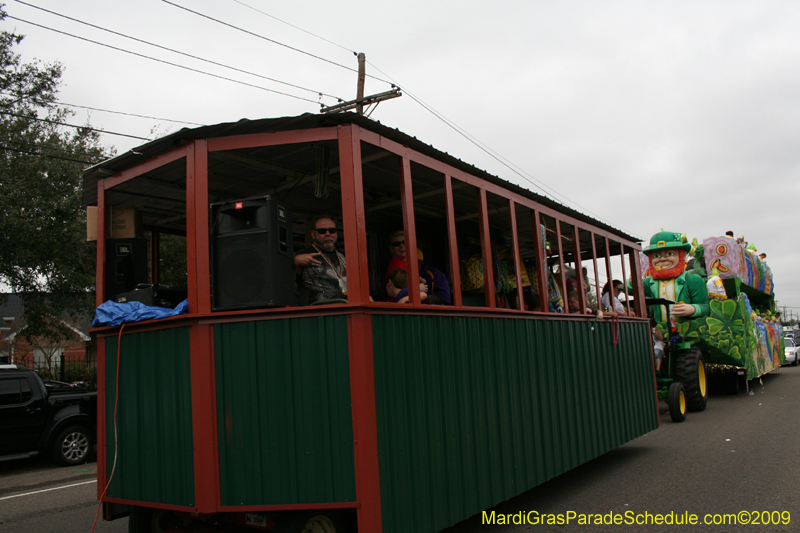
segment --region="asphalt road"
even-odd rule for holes
[[[577,517],[562,525],[521,524],[501,525],[482,524],[481,514],[444,531],[448,533],[509,533],[532,532],[589,533],[622,532],[702,532],[725,533],[733,531],[771,532],[800,532],[800,367],[784,367],[763,378],[763,387],[757,379],[750,382],[751,395],[742,392],[737,396],[712,395],[704,412],[689,413],[684,423],[672,423],[665,403],[660,403],[661,427],[654,431],[494,508],[496,515],[534,512],[565,515],[571,511],[577,514],[606,515],[610,512],[626,518],[625,512],[631,512],[634,521],[646,513],[679,516],[695,514],[702,523],[705,514],[738,513],[745,510],[751,520],[754,512],[789,511],[790,523],[762,525],[635,525],[579,525]],[[774,514],[769,519],[785,522],[787,515]]]
[[[98,506],[97,498],[96,467],[95,462],[75,467],[56,467],[44,457],[0,463],[0,533],[90,533]],[[127,518],[105,523],[100,516],[95,531],[99,533],[127,533]]]
[[[779,524],[759,525],[580,525],[577,516],[564,525],[521,524],[517,525],[481,524],[481,514],[448,529],[444,533],[507,533],[536,532],[585,533],[628,532],[800,532],[800,367],[785,367],[763,378],[763,386],[756,380],[750,383],[752,394],[711,397],[707,409],[701,413],[689,413],[685,423],[672,424],[665,403],[661,405],[661,428],[488,511],[512,517],[518,513],[556,514],[615,515],[642,519],[646,513],[680,518],[693,513],[701,523],[705,515],[747,513],[749,518],[768,510]],[[59,468],[42,459],[0,463],[0,533],[91,532],[96,510],[96,464]],[[96,532],[127,532],[127,518],[107,523],[98,518]]]

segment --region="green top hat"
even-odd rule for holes
[[[691,244],[687,242],[686,238],[679,233],[663,231],[656,234],[651,238],[649,246],[644,251],[645,254],[649,254],[656,251],[664,249],[678,249],[687,251],[691,250]]]

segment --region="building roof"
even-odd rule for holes
[[[19,294],[9,293],[0,293],[0,318],[11,318],[18,319],[22,314],[24,310],[24,303],[23,299]],[[72,324],[62,318],[61,322],[77,334],[81,340],[88,342],[90,338],[88,331],[91,325],[92,318],[90,316],[77,325]],[[13,341],[18,331],[13,331],[1,340]]]

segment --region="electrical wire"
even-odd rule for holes
[[[174,3],[168,0],[160,0],[163,2],[199,16],[245,33],[258,38],[308,56],[353,72],[358,73],[358,70],[310,53],[305,51],[280,42],[250,31],[234,25]],[[368,74],[366,76],[381,82],[391,84],[391,82]]]
[[[566,207],[568,202],[610,226],[614,227],[613,223],[604,219],[584,206],[562,194],[531,176],[525,171],[483,143],[429,106],[403,86],[403,92],[422,107],[481,150],[517,175],[541,191],[552,200]],[[399,87],[399,84],[373,64],[367,61],[373,68],[391,80]],[[623,229],[632,235],[631,230]],[[564,200],[556,198],[558,196]]]
[[[277,83],[316,94],[340,100],[339,97],[276,79],[238,68],[167,47],[128,35],[81,20],[46,9],[20,0],[15,0],[19,3],[57,16],[78,23],[125,38],[154,47],[187,57],[218,66],[241,73],[246,74]]]
[[[7,14],[7,18],[22,22],[57,33],[102,46],[111,49],[139,57],[204,75],[250,87],[315,104],[319,103],[317,101],[268,88],[204,71],[142,54],[76,35],[63,31],[52,28]]]
[[[53,102],[59,105],[76,108],[121,115],[163,121],[180,124],[184,124],[198,126],[205,126],[206,124],[171,119],[138,114],[124,112],[79,105],[58,101]],[[0,92],[0,96],[16,97],[13,94]],[[34,97],[29,100],[39,105],[47,105],[41,102],[37,102]]]
[[[48,154],[23,150],[0,145],[0,150],[10,151],[27,155],[32,155],[45,157],[55,159],[81,163],[88,164],[92,164],[92,161],[81,160]]]
[[[83,129],[100,133],[127,137],[142,140],[149,141],[152,139],[127,134],[97,129],[85,126],[74,125],[62,122],[17,114],[5,111],[0,111],[0,114],[5,115],[48,123],[58,125],[66,126],[78,129]]]
[[[150,116],[131,113],[110,110],[91,107],[60,102],[56,102],[57,104],[70,107],[90,110],[94,111],[103,112],[133,117],[164,121],[173,123],[200,126],[205,126],[205,124],[187,121],[183,121],[164,118]]]
[[[125,324],[123,323],[120,327],[118,338],[118,348],[116,368],[115,387],[115,398],[113,418],[114,440],[114,455],[111,472],[102,494],[99,499],[98,506],[91,532],[94,533],[101,507],[102,509],[103,500],[113,479],[116,468],[118,456],[118,429],[117,420],[119,393],[119,371],[121,359],[121,345],[122,335]]]
[[[307,34],[352,53],[357,56],[357,52],[316,34],[281,19],[247,4],[239,0],[233,0],[234,2],[257,12]]]
[[[93,154],[88,153],[84,152],[78,152],[55,147],[55,146],[43,144],[33,143],[7,138],[0,138],[0,142],[9,142],[23,145],[36,148],[41,148],[55,151],[72,155],[82,155],[86,156],[93,157]]]
[[[612,226],[612,224],[590,210],[565,196],[543,182],[538,180],[497,152],[427,104],[408,90],[405,86],[394,80],[388,75],[371,62],[367,61],[370,66],[389,79],[394,86],[403,87],[403,92],[424,109],[488,155],[497,161],[527,182],[544,193],[549,198],[566,207],[568,202],[578,207],[598,219]],[[350,51],[348,48],[306,30],[246,4],[239,0],[233,1],[289,26],[320,39],[345,50]],[[367,75],[375,79],[388,83],[386,80]],[[181,7],[166,0],[161,1]],[[220,22],[213,18],[200,14],[202,16]],[[356,70],[345,67],[354,72]]]

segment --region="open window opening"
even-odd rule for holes
[[[182,158],[108,189],[105,195],[105,268],[104,299],[120,302],[139,301],[150,306],[174,307],[187,297],[186,253],[186,160]]]
[[[483,255],[479,211],[479,189],[472,185],[453,179],[453,209],[460,269],[460,292],[463,306],[472,307],[483,307],[487,305]]]
[[[523,205],[517,204],[515,208],[515,212],[520,262],[518,266],[522,288],[523,309],[530,311],[541,311],[542,307],[540,286],[538,272],[542,270],[544,255],[543,247],[539,244],[537,254],[537,243],[542,243],[541,236],[541,229],[535,221],[535,211]]]
[[[339,157],[336,140],[214,151],[209,153],[208,178],[212,309],[216,311],[310,305],[324,303],[346,303],[346,260],[344,256],[344,232],[342,226],[342,199]],[[298,266],[294,260],[297,254],[312,254],[312,260]]]
[[[362,143],[362,171],[369,266],[370,294],[374,301],[394,303],[403,302],[449,305],[453,302],[451,285],[451,262],[447,223],[447,196],[445,190],[445,178],[443,174],[416,162],[407,160],[373,145]],[[419,282],[411,283],[411,271],[415,271]],[[412,257],[416,257],[416,265],[408,264]],[[415,286],[421,289],[413,294]]]
[[[488,281],[493,285],[494,299],[494,307],[501,308],[519,309],[519,305],[516,278],[517,265],[514,260],[514,241],[512,229],[511,209],[509,200],[493,193],[487,192],[486,196],[489,233],[489,259],[486,263],[490,268],[491,275]]]

